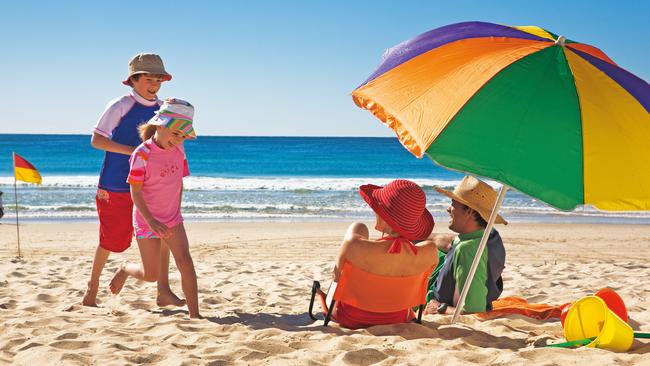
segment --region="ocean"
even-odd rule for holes
[[[196,140],[185,142],[191,176],[184,179],[183,215],[187,221],[249,221],[254,220],[311,221],[333,220],[337,221],[370,220],[375,216],[357,193],[358,185],[369,183],[383,185],[395,178],[410,179],[423,187],[427,196],[427,205],[437,222],[446,223],[449,200],[435,191],[434,185],[452,189],[464,175],[441,167],[427,158],[417,159],[405,150],[395,138],[332,137],[230,137],[202,136]],[[20,221],[97,221],[94,198],[103,152],[90,147],[90,135],[58,135],[0,134],[0,186],[5,214],[0,223],[15,222],[15,207],[12,150],[36,166],[44,179],[41,186],[18,182],[17,193]],[[501,212],[510,222],[625,223],[650,224],[650,212],[602,212],[586,207],[570,212],[560,211],[514,190],[508,190]],[[499,183],[487,181],[497,189]]]

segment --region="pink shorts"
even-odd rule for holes
[[[114,252],[122,252],[130,247],[133,234],[133,228],[131,219],[133,208],[133,203],[129,192],[111,192],[98,188],[96,198],[96,205],[100,223],[99,238],[99,245],[105,249]]]
[[[138,224],[135,222],[133,223],[136,237],[136,239],[160,239],[161,237],[155,232],[146,224]],[[182,222],[173,226],[169,227],[170,229],[177,226],[182,223]]]
[[[157,233],[152,231],[148,226],[149,225],[145,225],[145,227],[135,227],[134,226],[136,239],[159,239],[160,237]]]

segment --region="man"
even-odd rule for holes
[[[459,234],[451,242],[451,236],[439,235],[433,238],[441,252],[440,257],[445,256],[430,278],[425,313],[451,313],[450,308],[457,305],[461,292],[466,281],[473,261],[497,197],[497,192],[487,184],[471,176],[466,176],[452,192],[436,187],[437,191],[452,199],[452,204],[446,209],[450,216],[449,229]],[[505,262],[505,249],[499,233],[493,229],[488,239],[486,250],[482,253],[479,264],[467,295],[462,311],[466,313],[483,312],[491,309],[491,303],[499,297],[503,289],[503,281],[501,277]],[[501,216],[497,214],[496,223],[508,224]]]

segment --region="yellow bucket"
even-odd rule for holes
[[[606,303],[600,297],[594,296],[587,296],[582,298],[572,305],[566,317],[564,325],[564,335],[568,342],[587,338],[596,337],[587,347],[596,347],[619,352],[625,352],[631,348],[634,338],[634,333],[631,327],[624,321],[608,308]]]

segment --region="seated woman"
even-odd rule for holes
[[[372,185],[364,185],[360,187],[359,193],[376,214],[375,229],[384,235],[378,239],[370,239],[368,227],[361,223],[354,223],[350,225],[343,239],[333,277],[338,282],[340,271],[346,261],[365,271],[378,275],[395,277],[417,275],[436,265],[438,261],[437,247],[433,241],[425,240],[431,233],[434,225],[433,217],[426,208],[426,196],[420,187],[408,180],[394,180],[384,187]],[[341,325],[353,329],[374,325],[400,323],[412,320],[414,315],[410,309],[389,313],[376,313],[363,310],[342,302],[337,302],[332,312],[332,319]],[[424,240],[414,245],[412,241]]]

